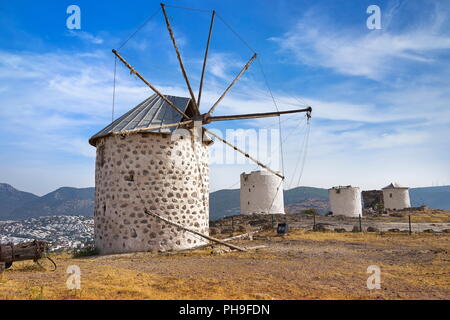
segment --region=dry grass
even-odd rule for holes
[[[397,217],[391,217],[393,216],[385,217],[376,217],[375,221],[376,220],[382,222],[408,222],[408,215],[411,215],[411,219],[412,223],[450,223],[450,210],[428,209],[425,211],[416,211],[410,212],[406,211],[402,212],[398,212],[398,214],[403,216]]]
[[[211,254],[211,248],[163,256],[150,253],[89,257],[75,259],[68,255],[59,255],[54,258],[59,266],[57,272],[45,272],[34,266],[32,262],[17,263],[3,274],[0,284],[0,299],[404,299],[450,299],[449,255],[450,235],[415,234],[411,236],[404,234],[315,233],[295,230],[285,237],[279,237],[270,232],[261,234],[267,240],[239,241],[240,245],[267,245],[264,249],[241,253]],[[382,270],[382,290],[368,290],[366,286],[366,268],[372,264],[379,265]],[[74,263],[82,269],[82,290],[72,290],[66,288],[66,268]]]

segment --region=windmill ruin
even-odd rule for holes
[[[397,183],[392,183],[382,189],[383,195],[384,204],[384,208],[387,209],[398,210],[411,207],[409,192],[409,188],[402,186]]]
[[[283,185],[283,180],[278,176],[266,171],[261,170],[259,171],[252,171],[250,174],[242,173],[240,177],[240,211],[242,215],[267,214],[285,214],[284,208]]]
[[[363,191],[362,194],[364,209],[378,210],[382,209],[393,210],[399,210],[411,207],[411,203],[409,193],[409,188],[394,182],[385,187],[380,190]]]
[[[383,209],[392,210],[399,210],[411,207],[409,192],[409,188],[402,186],[397,183],[390,183],[389,185],[379,190],[360,191],[360,188],[348,186],[343,187],[341,186],[329,189],[329,197],[331,209],[334,215],[340,215],[353,217],[362,216],[362,207],[366,210],[379,210]]]
[[[336,216],[340,215],[342,216],[355,217],[362,216],[361,192],[359,187],[354,187],[350,186],[340,186],[329,189],[329,199],[332,213]]]
[[[207,129],[203,126],[213,122],[281,116],[283,114],[305,112],[310,117],[312,107],[288,111],[221,116],[213,116],[213,113],[223,99],[256,58],[256,52],[250,59],[213,105],[204,114],[199,111],[209,47],[215,15],[215,10],[212,14],[198,93],[195,97],[165,9],[165,4],[160,4],[167,28],[175,50],[181,71],[189,92],[189,97],[176,97],[163,94],[130,65],[117,50],[112,50],[115,56],[153,91],[153,95],[90,138],[89,143],[96,147],[95,202],[94,217],[96,246],[101,253],[111,253],[156,250],[177,250],[195,247],[206,243],[212,239],[209,235],[209,164],[208,147],[213,142],[211,137],[229,146],[283,181],[284,175],[270,168],[242,150]]]

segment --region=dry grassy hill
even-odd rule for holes
[[[290,215],[279,219],[287,218],[291,227],[289,235],[279,236],[270,228],[271,217],[248,217],[232,218],[237,230],[234,234],[250,229],[258,229],[268,225],[267,230],[255,234],[252,240],[233,240],[234,244],[247,248],[260,247],[246,252],[228,252],[223,248],[204,248],[191,251],[158,253],[154,252],[75,258],[68,254],[54,255],[58,268],[56,272],[42,271],[31,262],[17,263],[3,274],[0,284],[0,299],[450,299],[450,286],[448,280],[448,270],[450,259],[450,233],[432,233],[378,232],[362,233],[316,232],[310,231],[310,219],[294,221],[300,215]],[[71,291],[66,288],[66,268],[70,265],[78,265],[82,273],[81,290]],[[365,272],[371,264],[381,267],[381,290],[368,290],[366,283],[369,275]],[[231,217],[215,223],[214,228],[224,228],[229,230],[215,235],[224,238],[229,236]],[[372,217],[372,222],[390,224],[395,222]],[[346,219],[336,219],[336,223],[346,223]],[[448,223],[450,212],[445,212]],[[302,221],[306,223],[306,227],[301,227]],[[355,221],[349,220],[352,226]]]

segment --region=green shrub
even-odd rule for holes
[[[87,246],[85,247],[80,249],[76,249],[73,254],[73,257],[76,258],[99,255],[99,253],[98,249],[94,246]]]
[[[319,215],[318,211],[316,209],[310,208],[312,209],[308,209],[301,211],[301,214],[310,215]]]

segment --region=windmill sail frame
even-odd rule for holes
[[[181,110],[146,79],[120,55],[118,51],[114,49],[112,51],[115,55],[127,68],[147,85],[154,92],[172,108],[182,116],[178,123],[166,124],[149,128],[143,128],[142,131],[154,130],[178,126],[192,126],[193,120],[201,119],[203,125],[218,121],[225,121],[247,119],[261,118],[279,116],[286,114],[306,112],[309,119],[311,117],[312,109],[311,107],[300,109],[274,112],[245,114],[240,115],[210,116],[231,89],[242,76],[256,58],[258,54],[254,53],[253,55],[220,96],[217,100],[206,113],[201,114],[199,107],[203,86],[204,75],[206,70],[206,65],[215,15],[215,11],[212,11],[212,16],[209,30],[202,71],[198,96],[198,101],[195,97],[179,51],[173,31],[163,3],[161,3],[161,7],[169,34],[176,52],[182,74],[185,80],[194,108],[195,116],[191,117]],[[205,128],[205,131],[215,136],[222,142],[237,151],[243,154],[258,165],[279,176],[284,179],[283,175],[263,164],[253,157],[238,148],[234,145],[212,133],[212,132]]]

